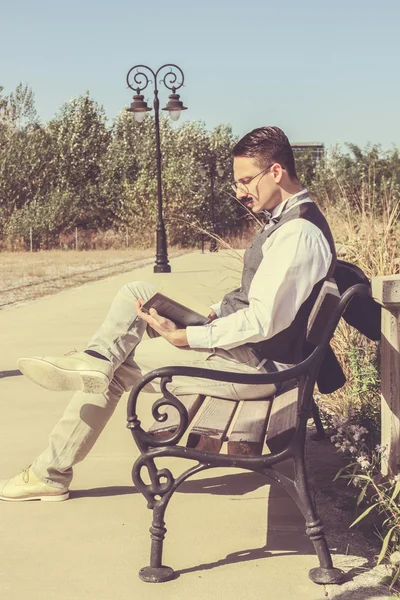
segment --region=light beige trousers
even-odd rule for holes
[[[142,340],[147,324],[136,315],[136,300],[140,298],[145,301],[153,295],[156,288],[152,283],[138,281],[124,286],[119,290],[103,323],[87,347],[107,357],[115,367],[114,376],[106,392],[102,394],[91,394],[76,392],[67,407],[64,414],[50,434],[48,447],[32,464],[33,471],[44,481],[63,487],[68,487],[73,477],[73,466],[84,459],[93,446],[112,414],[123,393],[129,391],[141,375],[161,366],[188,366],[243,373],[258,373],[259,361],[246,345],[229,350],[176,348],[160,336]],[[216,397],[239,400],[265,397],[274,394],[276,390],[275,385],[250,385],[228,383],[202,379],[175,377],[168,387],[174,394],[202,393]],[[160,394],[155,384],[152,391]],[[153,330],[149,335],[156,335]]]

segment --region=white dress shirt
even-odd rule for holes
[[[318,227],[304,218],[296,218],[281,225],[264,243],[262,247],[263,257],[250,285],[249,294],[249,305],[227,316],[219,318],[204,326],[190,326],[186,328],[188,343],[191,348],[221,348],[227,350],[249,342],[253,343],[271,338],[288,327],[294,319],[299,309],[308,297],[316,283],[327,275],[332,259],[332,254],[327,240]],[[284,209],[289,199],[276,206],[272,213],[272,217],[278,217]],[[306,202],[312,202],[311,198],[304,198],[293,204],[287,211]],[[222,301],[212,307],[219,317]],[[308,190],[303,190],[290,198],[291,201]],[[265,228],[271,227],[274,223],[268,223]]]

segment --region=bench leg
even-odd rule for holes
[[[174,578],[175,572],[172,568],[162,564],[163,543],[167,529],[165,528],[164,515],[167,504],[162,500],[158,500],[153,507],[153,518],[152,525],[150,529],[151,539],[151,546],[150,565],[139,570],[139,576],[142,581],[156,583],[167,581]]]
[[[328,439],[328,437],[325,432],[320,416],[319,409],[313,398],[311,407],[312,411],[312,414],[315,426],[316,426],[317,432],[311,435],[311,440],[318,441]]]
[[[340,583],[343,579],[344,573],[339,569],[333,567],[331,555],[325,538],[323,525],[317,513],[310,496],[303,457],[299,456],[294,458],[295,468],[295,485],[300,502],[299,506],[306,520],[306,532],[313,544],[319,560],[320,566],[309,571],[309,576],[312,581],[319,584],[325,584]]]

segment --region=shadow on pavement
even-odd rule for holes
[[[8,377],[20,376],[22,374],[20,370],[16,369],[17,370],[10,370],[0,371],[0,379]]]
[[[268,551],[266,545],[265,547],[243,550],[229,554],[223,559],[209,563],[205,563],[192,567],[175,571],[177,575],[181,575],[193,572],[209,570],[211,569],[229,564],[233,564],[243,562],[268,558],[274,556],[284,556],[293,554],[293,552],[271,553],[273,552]]]
[[[240,496],[271,483],[267,477],[254,473],[238,473],[240,474],[225,475],[218,477],[185,481],[178,489],[176,493],[198,493],[220,495],[231,495]]]
[[[101,487],[83,490],[70,490],[70,498],[74,499],[78,498],[95,497],[103,497],[125,495],[138,493],[134,486],[117,486]]]

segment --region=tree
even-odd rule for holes
[[[85,227],[102,225],[107,211],[106,200],[102,195],[100,187],[102,171],[111,137],[110,132],[107,127],[104,109],[93,100],[87,93],[77,99],[73,99],[62,107],[58,116],[49,123],[48,129],[55,145],[56,151],[53,161],[53,165],[57,178],[57,184],[56,189],[58,197],[62,196],[68,199],[70,206],[68,223],[61,224],[65,227],[80,226]]]
[[[38,121],[38,117],[35,105],[33,90],[27,85],[21,83],[17,85],[16,89],[3,99],[0,98],[0,109],[2,109],[3,115],[3,120],[9,125],[18,130],[22,130],[31,125],[35,125]],[[0,93],[4,89],[1,88]]]

